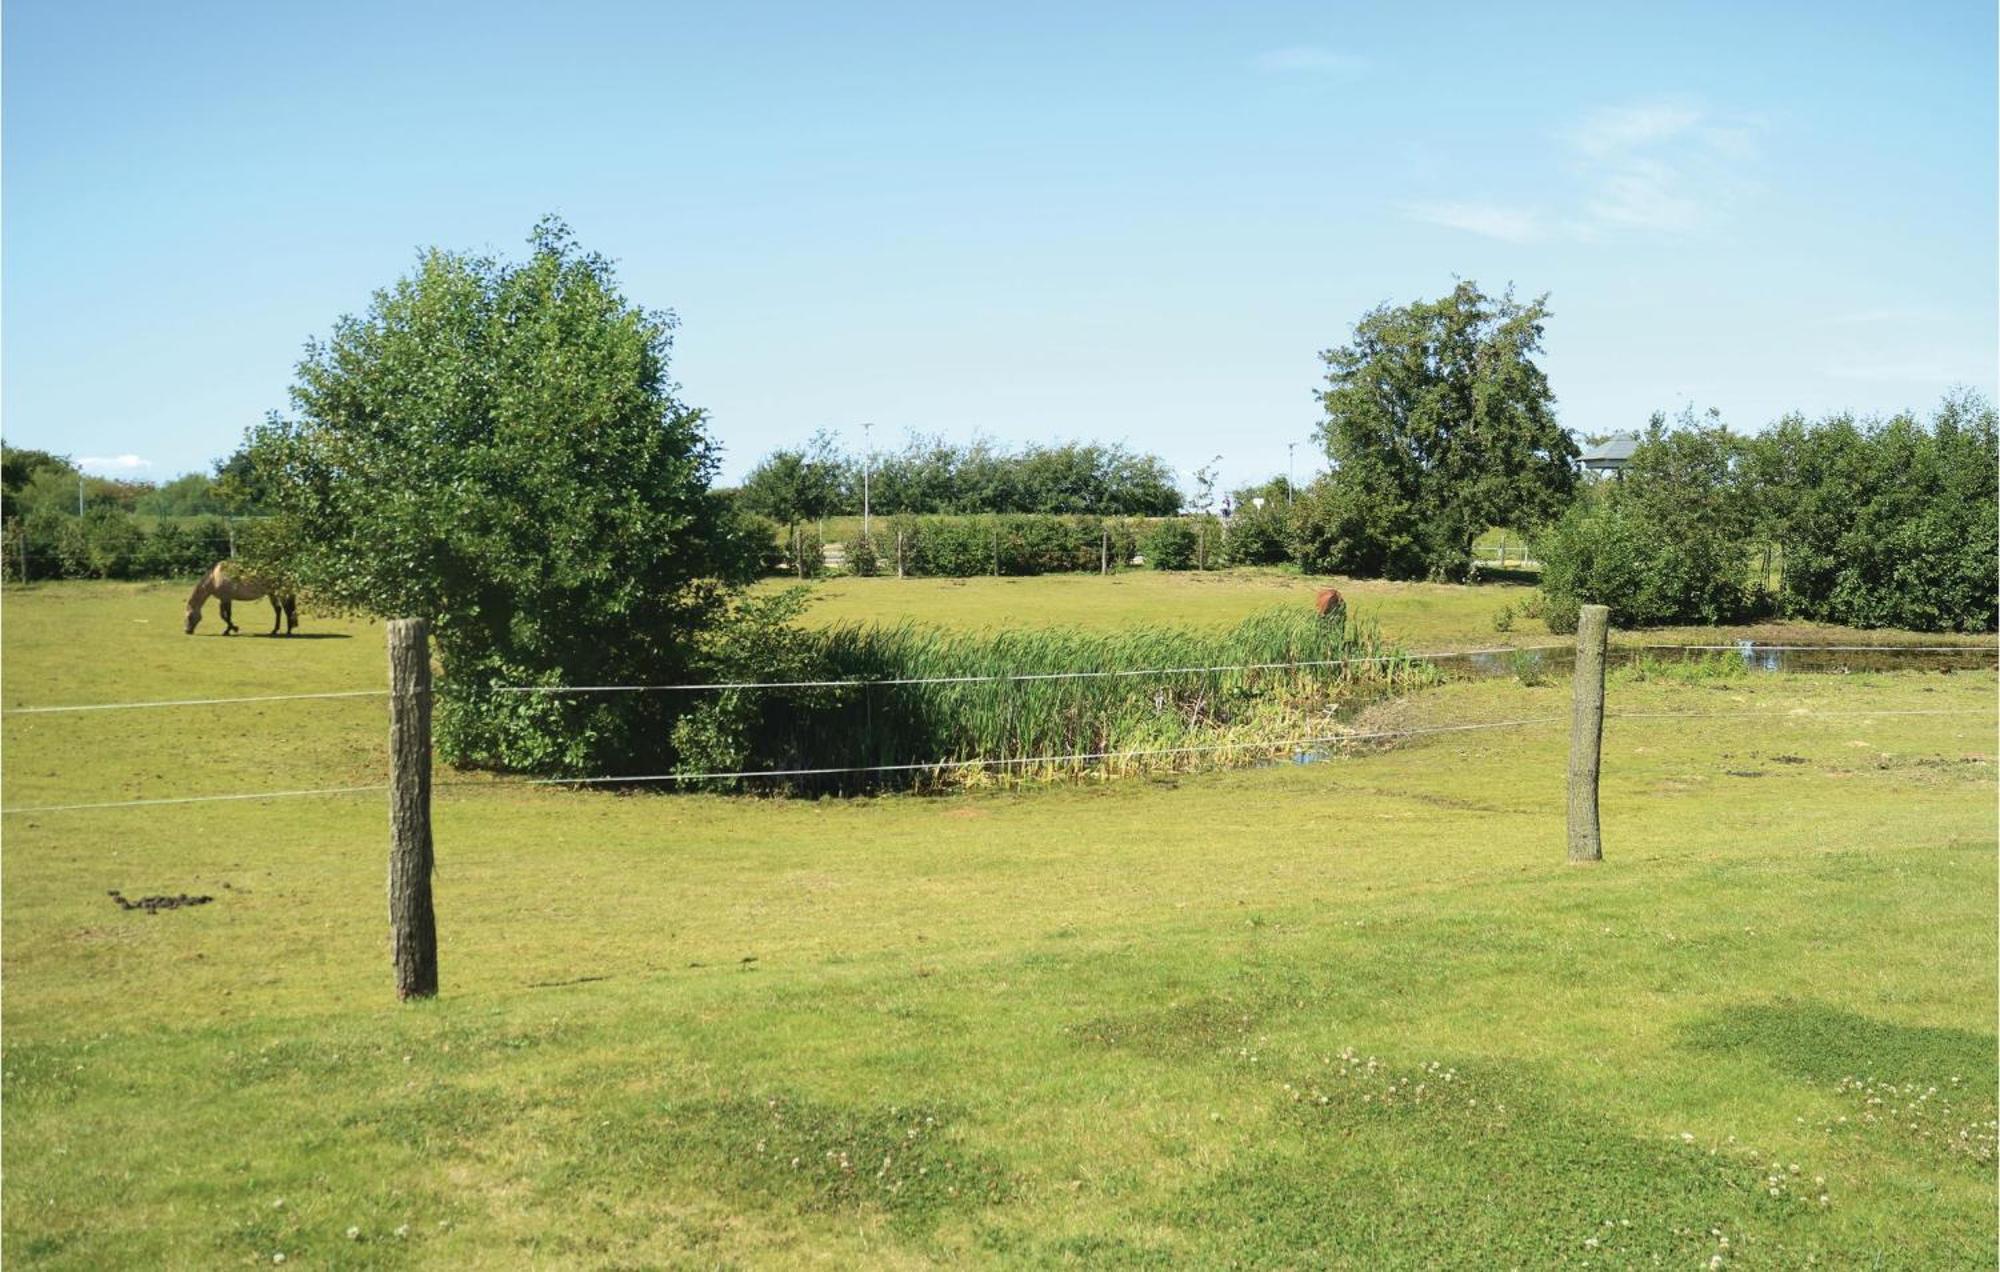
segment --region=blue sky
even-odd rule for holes
[[[1753,430],[1785,410],[1927,408],[1954,382],[1994,392],[1996,379],[1995,22],[1992,3],[941,5],[106,4],[12,0],[4,8],[4,426],[7,442],[114,460],[152,478],[207,466],[284,397],[301,344],[409,267],[423,244],[516,252],[539,215],[559,212],[586,245],[616,259],[629,296],[682,317],[674,374],[725,447],[724,477],[822,426],[892,445],[906,429],[1009,440],[1096,437],[1162,453],[1185,475],[1217,453],[1232,482],[1284,471],[1288,441],[1310,472],[1319,350],[1339,342],[1369,306],[1443,294],[1456,276],[1551,297],[1546,364],[1566,425],[1604,432],[1692,402]]]

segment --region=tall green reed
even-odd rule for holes
[[[816,792],[895,787],[925,788],[1203,767],[1268,757],[1272,743],[1336,733],[1341,711],[1394,689],[1435,679],[1435,670],[1390,648],[1374,624],[1287,607],[1256,614],[1229,630],[1154,626],[1109,633],[1054,629],[965,634],[918,626],[846,625],[795,637],[787,654],[792,679],[916,682],[727,691],[693,709],[675,733],[683,773],[916,766],[886,773],[841,773],[793,779],[790,789]],[[1232,748],[1145,757],[1109,753],[1226,745]]]

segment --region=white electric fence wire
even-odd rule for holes
[[[763,682],[719,682],[574,686],[489,685],[485,692],[551,695],[598,693],[681,692],[1023,682],[1097,678],[1122,678],[1317,668],[1390,662],[1425,662],[1571,649],[1568,643],[1527,646],[1509,646],[1453,651],[1437,651],[1322,660],[1160,668],[875,679],[839,679]],[[345,691],[7,708],[5,715],[32,715],[390,696],[388,689]],[[1746,653],[1781,652],[1862,652],[1960,654],[1993,652],[1981,646],[1829,645],[1716,645],[1628,644],[1611,646],[1611,654],[1624,650],[1661,650]],[[449,682],[439,687],[449,692]]]
[[[300,700],[375,697],[388,697],[391,691],[387,689],[360,690],[169,700],[158,700],[72,705],[38,706],[10,708],[5,711],[6,716],[91,712],[157,708],[259,703]]]
[[[889,772],[938,771],[966,767],[1024,765],[1261,748],[1275,750],[1335,742],[1482,730],[1558,721],[1556,716],[1530,719],[1265,741],[1251,741],[1173,748],[1048,755],[1031,757],[948,760],[886,765],[570,778],[513,779],[432,783],[434,789],[496,788],[509,786],[627,784]],[[389,790],[388,784],[321,789],[0,808],[0,815],[146,807],[161,805],[346,794]]]
[[[569,778],[516,779],[434,782],[434,789],[492,789],[511,786],[564,786],[633,784],[944,770],[973,767],[1002,767],[1255,749],[1281,750],[1313,745],[1501,729],[1561,722],[1565,717],[1549,716],[1455,725],[1323,735],[1271,741],[1247,741],[1183,747],[1062,754],[1026,757],[930,761],[904,764]],[[216,802],[326,796],[387,791],[387,783],[329,788],[0,808],[0,815],[119,809]],[[1753,710],[1728,712],[1624,712],[1607,714],[1606,719],[1687,719],[1760,717],[1783,723],[1806,723],[1831,718],[1988,714],[1984,707],[1899,710],[1824,712],[1795,715]]]
[[[830,767],[685,774],[661,774],[569,779],[561,778],[530,779],[514,784],[546,785],[633,784],[772,777],[820,776],[884,772],[940,771],[960,768],[1017,766],[1176,755],[1250,749],[1293,749],[1304,746],[1443,733],[1478,731],[1559,722],[1559,717],[1538,717],[1492,722],[1399,730],[1350,733],[1270,741],[1248,741],[1194,746],[1032,756],[934,761],[885,765]],[[461,783],[452,785],[481,785],[477,783]]]
[[[1968,643],[1955,645],[1858,645],[1737,643],[1731,644],[1614,644],[1609,647],[1612,653],[1622,650],[1663,650],[1725,652],[1754,654],[1768,652],[1881,652],[1904,653],[1996,653],[1992,646]],[[1565,648],[1569,646],[1542,646],[1537,648]]]
[[[318,797],[387,791],[391,787],[386,783],[377,784],[327,788],[160,798],[73,804],[0,808],[0,815],[102,810],[220,802],[262,800],[302,797]]]
[[[1404,661],[1417,662],[1503,654],[1515,651],[1507,646],[1484,649],[1384,655],[1321,660],[1113,670],[1081,670],[1035,673],[1010,673],[936,677],[806,680],[802,681],[571,686],[489,686],[488,692],[560,695],[578,693],[661,692],[768,689],[835,688],[1048,681],[1056,680],[1161,676],[1330,667]],[[1539,650],[1570,647],[1566,645],[1524,647]]]

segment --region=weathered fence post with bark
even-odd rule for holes
[[[1605,665],[1609,609],[1602,605],[1583,605],[1580,612],[1577,630],[1578,642],[1574,668],[1574,703],[1568,774],[1568,859],[1572,864],[1597,862],[1602,860],[1598,798],[1601,744],[1604,711]]]
[[[434,859],[431,819],[431,677],[427,622],[422,619],[396,619],[386,626],[390,676],[391,830],[388,883],[392,951],[398,998],[434,997],[438,983],[435,916],[431,888]]]

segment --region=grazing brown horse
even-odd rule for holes
[[[1344,599],[1338,589],[1327,587],[1318,590],[1315,600],[1315,608],[1319,616],[1323,618],[1329,617],[1336,609],[1344,609]]]
[[[240,629],[233,622],[232,603],[237,600],[252,600],[269,597],[274,613],[274,624],[271,635],[279,635],[281,624],[285,636],[290,636],[297,626],[296,597],[275,593],[263,583],[237,574],[230,562],[218,562],[197,584],[186,604],[185,633],[191,635],[201,620],[204,604],[211,595],[218,599],[220,615],[225,625],[223,636],[232,635]]]

